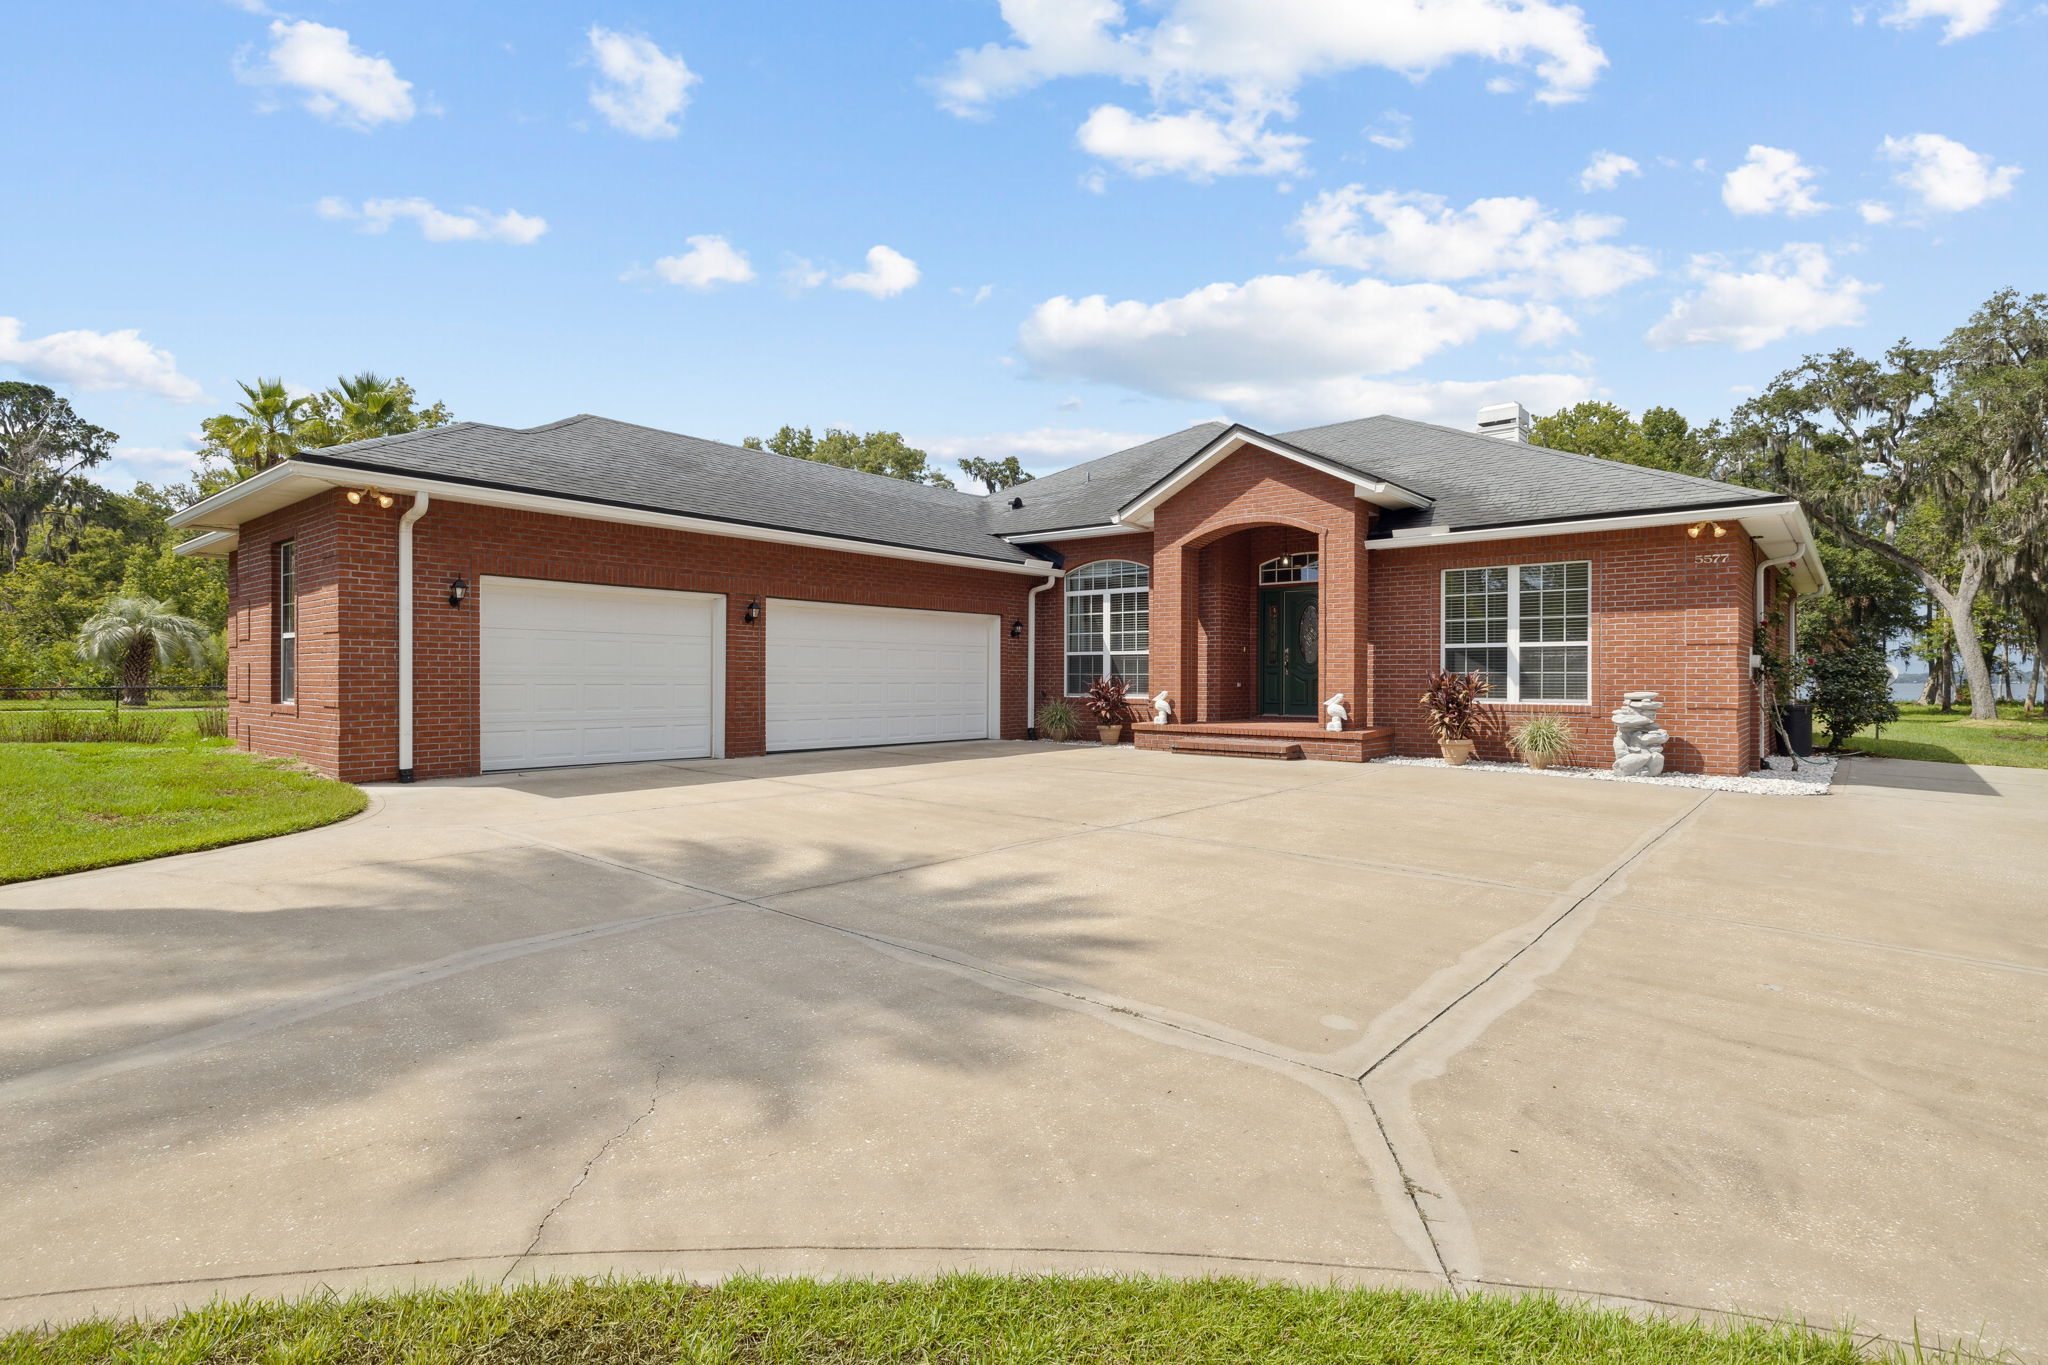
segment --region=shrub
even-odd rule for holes
[[[0,713],[0,742],[41,743],[106,742],[136,744],[153,744],[165,741],[176,722],[174,717],[159,715],[136,715],[115,711],[50,709],[30,712]]]
[[[195,725],[198,736],[205,739],[224,739],[228,737],[228,717],[226,709],[221,707],[209,707],[195,713]]]
[[[1490,685],[1480,673],[1431,672],[1427,688],[1419,699],[1427,714],[1430,731],[1439,742],[1474,740],[1480,723],[1479,699],[1490,691]]]
[[[1517,752],[1549,760],[1555,760],[1568,756],[1575,747],[1575,739],[1568,727],[1552,716],[1535,716],[1526,720],[1511,733],[1510,743]]]
[[[1099,725],[1122,725],[1128,720],[1127,683],[1116,674],[1096,678],[1082,700],[1082,706]]]
[[[1891,697],[1892,678],[1881,650],[1873,646],[1858,646],[1817,655],[1809,661],[1815,715],[1826,725],[1828,749],[1837,749],[1859,730],[1898,721],[1899,712]]]
[[[1063,698],[1054,698],[1042,703],[1036,715],[1036,726],[1042,737],[1058,742],[1070,741],[1080,733],[1080,715],[1076,707],[1069,701]]]

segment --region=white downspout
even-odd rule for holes
[[[1059,582],[1056,573],[1047,578],[1045,582],[1031,589],[1027,595],[1027,677],[1024,692],[1026,707],[1026,739],[1037,739],[1035,720],[1037,612],[1039,595]]]
[[[431,496],[424,491],[415,493],[412,505],[400,519],[398,533],[397,601],[398,695],[398,781],[408,783],[414,781],[414,525],[431,507]]]

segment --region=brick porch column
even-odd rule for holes
[[[1365,728],[1371,715],[1368,631],[1369,617],[1369,557],[1363,543],[1369,524],[1369,504],[1354,501],[1320,534],[1319,621],[1321,636],[1318,707],[1335,692],[1343,692],[1351,716],[1346,728]]]
[[[1176,720],[1188,721],[1204,718],[1203,701],[1198,695],[1198,669],[1199,631],[1196,616],[1200,595],[1199,552],[1175,543],[1154,549],[1150,602],[1150,670],[1153,693],[1164,687],[1171,693]]]

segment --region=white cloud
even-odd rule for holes
[[[686,241],[690,249],[685,253],[658,258],[653,265],[653,272],[665,282],[706,291],[722,283],[746,283],[756,278],[756,273],[745,253],[731,246],[724,236],[709,234],[687,236]]]
[[[1942,42],[1950,42],[1982,32],[1990,26],[2002,6],[2002,0],[1898,0],[1897,4],[1880,19],[1882,23],[1895,27],[1912,27],[1928,19],[1945,20],[1946,24]]]
[[[1877,201],[1863,201],[1856,206],[1862,219],[1866,224],[1880,225],[1892,222],[1896,216],[1895,211],[1890,205]]]
[[[1113,384],[1156,396],[1215,403],[1269,420],[1315,420],[1387,411],[1439,413],[1454,398],[1462,406],[1470,389],[1436,383],[1393,383],[1376,377],[1413,368],[1432,356],[1485,335],[1511,333],[1544,320],[1516,303],[1464,294],[1438,283],[1392,284],[1372,278],[1344,284],[1319,271],[1215,284],[1157,303],[1059,296],[1041,303],[1020,327],[1019,350],[1037,373]],[[1538,381],[1523,375],[1532,394]]]
[[[885,245],[875,245],[866,254],[866,270],[843,274],[831,281],[835,288],[864,292],[878,299],[887,298],[903,293],[918,282],[922,274],[914,261]]]
[[[1098,429],[1047,426],[1024,431],[966,436],[920,438],[914,443],[937,457],[956,461],[963,458],[1003,459],[1014,455],[1026,469],[1038,475],[1121,450],[1155,438],[1159,432],[1121,432]]]
[[[1585,192],[1613,190],[1624,176],[1641,177],[1640,165],[1632,158],[1606,150],[1596,151],[1577,179],[1578,187]]]
[[[1815,170],[1803,164],[1798,155],[1792,151],[1761,145],[1751,145],[1745,162],[1725,176],[1722,188],[1723,203],[1736,215],[1753,215],[1783,212],[1794,217],[1815,214],[1829,208],[1814,193]]]
[[[615,129],[643,139],[676,137],[679,119],[688,102],[690,88],[701,80],[679,55],[666,53],[647,38],[592,26],[587,34],[591,57],[602,78],[590,88],[590,102]]]
[[[362,232],[380,234],[388,231],[395,222],[408,219],[416,222],[425,241],[437,242],[495,241],[518,245],[531,245],[547,231],[546,219],[509,210],[499,214],[471,206],[461,213],[442,210],[423,197],[370,199],[357,208],[338,196],[325,196],[315,208],[325,218],[358,221]]]
[[[104,333],[82,329],[49,334],[35,339],[24,338],[21,320],[0,316],[0,365],[10,366],[31,380],[86,391],[130,390],[151,393],[180,403],[195,402],[204,396],[199,384],[179,372],[172,354],[143,340],[136,328]]]
[[[93,478],[100,483],[148,481],[154,483],[173,482],[185,478],[195,471],[199,458],[198,447],[154,447],[117,444],[108,463],[93,470]],[[196,443],[202,439],[196,432],[190,439]]]
[[[1372,144],[1388,150],[1405,150],[1411,146],[1413,141],[1412,118],[1407,114],[1390,110],[1384,114],[1380,125],[1365,130],[1365,135]]]
[[[780,274],[786,287],[794,292],[818,287],[826,283],[830,273],[805,257],[789,256],[789,263]]]
[[[287,86],[302,91],[302,106],[319,118],[363,131],[384,123],[404,123],[418,111],[411,93],[412,83],[400,78],[389,60],[361,52],[352,44],[348,31],[307,20],[289,21],[277,18],[270,25],[271,44],[264,65],[240,70],[241,78],[256,84]]]
[[[1791,243],[1778,252],[1759,253],[1746,272],[1719,255],[1694,256],[1688,273],[1700,288],[1674,302],[1669,313],[1646,333],[1646,341],[1660,349],[1689,345],[1724,344],[1742,351],[1754,350],[1789,335],[1812,333],[1829,327],[1859,324],[1864,319],[1864,297],[1876,288],[1848,276],[1837,277],[1825,250],[1817,244]]]
[[[1462,57],[1533,69],[1546,103],[1583,98],[1607,62],[1578,6],[1556,0],[1200,0],[1164,0],[1143,9],[1156,23],[1134,23],[1119,0],[1001,0],[1010,40],[959,51],[936,86],[942,105],[960,115],[981,115],[995,101],[1065,77],[1107,77],[1147,88],[1159,117],[1195,113],[1228,132],[1237,145],[1250,148],[1265,136],[1268,121],[1294,117],[1293,94],[1306,80],[1374,67],[1416,78]],[[1243,153],[1232,166],[1299,154],[1298,140],[1290,153],[1270,146]],[[1187,158],[1196,175],[1218,175],[1213,155]],[[1213,130],[1175,129],[1176,139],[1213,138]],[[1096,128],[1097,137],[1133,130]],[[1124,111],[1132,125],[1149,121]]]
[[[1300,169],[1305,138],[1265,130],[1261,116],[1240,113],[1223,119],[1204,111],[1140,116],[1117,105],[1099,105],[1077,131],[1077,143],[1086,151],[1136,176],[1178,174],[1202,182],[1219,175],[1291,173]]]
[[[1391,191],[1371,192],[1356,184],[1320,194],[1305,206],[1294,225],[1306,241],[1304,256],[1316,262],[1384,272],[1400,278],[1442,281],[1479,281],[1480,292],[1589,297],[1606,294],[1655,272],[1647,252],[1606,242],[1625,225],[1618,217],[1580,213],[1562,219],[1533,198],[1500,197],[1477,200],[1463,208],[1454,208],[1440,195]],[[1377,225],[1378,231],[1365,230],[1366,219]]]
[[[1893,180],[1914,194],[1924,209],[1947,212],[1964,211],[2009,194],[2022,171],[2016,166],[1993,166],[1990,158],[1940,134],[1921,133],[1903,137],[1886,137],[1879,151],[1884,157],[1905,167]]]

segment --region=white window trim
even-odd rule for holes
[[[1149,688],[1151,567],[1121,556],[1084,564],[1067,570],[1066,581],[1062,586],[1061,619],[1061,676],[1062,696],[1070,698],[1086,694],[1069,691],[1070,659],[1077,655],[1070,649],[1072,604],[1075,598],[1103,598],[1102,625],[1103,650],[1086,652],[1082,657],[1100,658],[1105,668],[1118,652],[1110,648],[1108,596],[1118,593],[1142,592],[1146,595],[1147,645],[1145,652]],[[1073,589],[1071,585],[1075,577],[1099,564],[1128,563],[1145,570],[1145,584],[1141,587],[1134,586]],[[1135,701],[1150,701],[1149,691],[1127,693],[1128,699]],[[1120,651],[1127,654],[1137,651]]]
[[[295,540],[285,540],[278,545],[275,568],[276,578],[276,666],[273,687],[275,705],[295,704],[300,662],[296,647],[298,636],[298,605]],[[291,646],[290,686],[286,687],[283,667],[284,645],[288,640]],[[283,628],[287,597],[285,585],[288,576],[292,588],[289,595],[291,630]]]
[[[1592,655],[1594,567],[1592,561],[1543,559],[1527,563],[1462,565],[1440,570],[1436,617],[1438,625],[1438,640],[1435,669],[1442,670],[1448,645],[1444,638],[1447,579],[1450,572],[1505,568],[1509,575],[1508,608],[1507,670],[1508,697],[1488,696],[1477,699],[1482,706],[1562,707],[1582,708],[1591,706],[1593,681]],[[1587,566],[1588,618],[1588,638],[1585,642],[1535,641],[1538,647],[1583,647],[1587,657],[1587,696],[1573,700],[1543,699],[1524,700],[1520,696],[1520,608],[1519,572],[1523,567],[1584,562]],[[1495,646],[1460,646],[1474,648]]]

